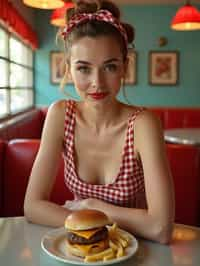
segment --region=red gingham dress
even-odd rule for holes
[[[75,164],[75,159],[74,152],[75,154],[74,143],[75,117],[76,113],[76,102],[69,99],[66,103],[65,126],[64,140],[63,151],[63,155],[65,167],[64,168],[65,184],[74,195],[78,199],[92,198],[96,198],[115,205],[127,207],[133,207],[146,208],[146,204],[143,169],[141,163],[137,159],[134,154],[134,140],[133,127],[134,121],[136,117],[144,108],[139,108],[131,117],[128,122],[128,125],[125,144],[123,152],[121,164],[119,172],[113,183],[105,184],[91,184],[86,182],[79,177],[76,171]]]

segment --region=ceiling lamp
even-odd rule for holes
[[[51,18],[51,24],[55,26],[62,27],[66,25],[66,13],[67,9],[73,8],[74,7],[74,3],[70,2],[66,2],[63,7],[55,9],[52,13]]]
[[[65,3],[61,0],[23,0],[23,3],[28,6],[36,8],[45,9],[50,9],[61,8],[64,4]]]
[[[200,13],[194,6],[190,5],[189,1],[186,1],[186,4],[178,10],[171,22],[171,28],[174,30],[180,31],[199,30],[200,28]]]

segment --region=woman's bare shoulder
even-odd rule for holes
[[[58,135],[63,136],[64,132],[64,123],[65,117],[66,101],[64,100],[60,100],[51,104],[48,109],[45,121],[44,130],[45,136],[48,135],[48,137],[51,133],[54,134]]]
[[[59,100],[54,102],[49,106],[48,111],[47,115],[49,113],[60,113],[65,112],[66,104],[66,100]]]
[[[140,113],[137,116],[135,120],[135,126],[138,127],[145,127],[147,128],[152,126],[155,127],[160,127],[161,125],[160,119],[151,111],[147,108],[142,108]]]
[[[159,123],[159,118],[151,111],[147,108],[142,106],[131,105],[123,104],[123,110],[129,114],[129,116],[136,114],[137,114],[135,119],[135,123],[139,124],[148,123]]]

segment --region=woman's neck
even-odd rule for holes
[[[100,133],[106,129],[115,125],[120,121],[120,117],[122,110],[122,105],[120,102],[116,101],[115,102],[103,105],[99,104],[94,105],[86,102],[81,102],[78,107],[79,115],[80,118],[83,123],[91,128],[91,130],[97,133]]]

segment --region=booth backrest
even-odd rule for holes
[[[167,153],[173,177],[175,189],[176,211],[176,222],[183,223],[191,225],[200,225],[200,164],[200,149],[191,145],[185,145],[167,144]]]
[[[3,202],[3,212],[4,216],[18,216],[23,215],[23,208],[24,198],[28,181],[32,167],[34,161],[40,144],[39,140],[22,140],[16,140],[10,141],[6,147],[5,153],[4,174]],[[63,204],[67,199],[72,199],[73,196],[64,183],[63,159],[61,157],[60,163],[54,187],[51,196],[51,200],[59,204]]]
[[[182,128],[186,127],[191,128],[200,127],[200,108],[183,108],[163,107],[150,107],[149,109],[153,112],[160,118],[162,125],[164,129],[177,128]]]
[[[40,109],[34,109],[11,119],[7,121],[3,122],[0,123],[0,139],[7,140],[15,139],[19,138],[40,139],[46,113],[45,112],[45,108],[44,110]]]

